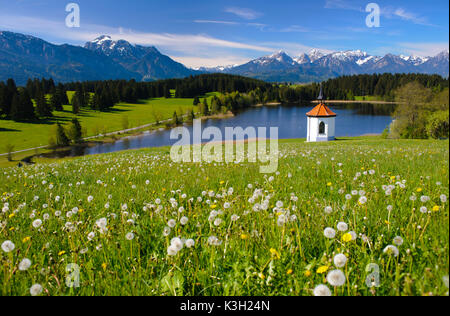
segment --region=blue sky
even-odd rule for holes
[[[449,4],[447,0],[392,0],[388,1],[362,0],[276,0],[268,1],[244,0],[210,1],[200,0],[129,0],[125,1],[109,0],[80,0],[76,1],[54,0],[0,0],[0,30],[8,30],[37,36],[53,43],[66,43],[80,45],[103,34],[111,35],[115,39],[126,39],[133,43],[156,46],[162,52],[191,67],[239,64],[283,49],[293,57],[314,48],[329,51],[361,49],[371,54],[382,55],[388,53],[429,56],[448,49],[449,27]],[[65,8],[70,1],[80,5],[81,28],[69,28],[65,26],[66,13]],[[365,7],[371,2],[377,3],[381,9],[381,26],[377,28],[367,28]]]

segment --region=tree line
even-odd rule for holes
[[[435,92],[440,92],[449,87],[449,80],[438,75],[416,74],[394,74],[386,73],[384,74],[361,75],[343,76],[329,80],[323,83],[325,96],[330,100],[354,100],[356,96],[376,96],[385,101],[395,101],[395,93],[397,89],[412,82],[416,82],[427,88],[431,89]]]

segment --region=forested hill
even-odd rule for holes
[[[432,88],[437,91],[442,91],[443,88],[449,87],[449,79],[437,75],[415,74],[394,74],[387,73],[383,74],[344,76],[326,81],[324,84],[324,91],[327,98],[331,100],[352,100],[356,96],[376,96],[387,101],[393,101],[395,97],[395,91],[399,88],[411,82],[417,82],[428,88]]]

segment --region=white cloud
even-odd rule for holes
[[[327,0],[325,4],[325,8],[328,9],[340,9],[357,11],[363,12],[363,8],[360,6],[356,5],[349,1],[341,0]]]
[[[170,56],[175,60],[179,62],[192,68],[197,69],[201,67],[208,67],[210,68],[219,66],[240,65],[246,63],[252,59],[250,58],[244,58],[240,56],[232,56],[224,55],[226,56],[203,57],[181,56]]]
[[[310,46],[295,43],[287,42],[265,42],[264,45],[270,46],[275,48],[273,52],[277,51],[282,50],[284,51],[291,56],[295,57],[300,55],[303,53],[307,53],[313,49],[317,49],[322,52],[327,53],[331,53],[335,51],[333,50],[328,49],[324,48],[321,48]]]
[[[397,18],[414,23],[415,24],[429,26],[436,26],[428,22],[427,18],[419,15],[415,13],[411,12],[404,8],[399,7],[387,6],[382,6],[381,9],[381,14],[385,17],[390,19]],[[327,9],[338,9],[349,10],[354,11],[365,12],[364,8],[360,6],[355,4],[351,1],[347,0],[326,0],[325,7]]]
[[[399,18],[405,21],[407,21],[411,22],[415,24],[429,26],[436,26],[430,23],[429,23],[426,17],[420,16],[403,8],[396,8],[388,6],[381,9],[381,14],[388,18]]]
[[[304,27],[297,25],[292,25],[288,27],[280,30],[280,32],[287,33],[303,33],[310,32],[310,30]]]
[[[266,24],[258,23],[244,23],[232,21],[211,20],[204,20],[198,19],[193,21],[194,23],[205,24],[217,24],[235,26],[243,26],[254,27],[262,31],[263,30],[268,26]]]
[[[236,22],[229,21],[225,21],[207,20],[194,20],[194,23],[207,24],[216,24],[233,25],[240,25],[240,23]]]
[[[430,56],[435,56],[443,51],[449,51],[449,43],[447,42],[422,43],[417,43],[403,42],[398,44],[399,48],[398,49],[402,52],[404,52],[408,54],[421,56],[425,57]]]
[[[253,20],[257,18],[262,16],[263,14],[259,12],[252,10],[253,9],[234,7],[230,7],[225,9],[225,12],[230,13],[231,13],[240,17],[241,18],[249,20]]]

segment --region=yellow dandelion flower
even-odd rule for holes
[[[276,250],[276,249],[272,248],[270,250],[271,255],[276,259],[280,259],[281,257],[280,253]]]
[[[432,210],[435,212],[438,212],[440,209],[440,207],[436,205],[437,206],[434,206]]]
[[[419,193],[423,191],[422,188],[418,188],[416,191]]]
[[[31,237],[27,237],[23,238],[22,242],[25,243],[31,240]]]
[[[347,233],[342,236],[342,241],[345,242],[351,242],[353,238],[351,234],[349,233]]]
[[[306,277],[310,277],[312,275],[311,271],[307,270],[307,272],[306,270],[304,274]]]
[[[15,217],[15,213],[13,213],[8,216],[10,219],[14,217]]]
[[[329,269],[329,267],[327,266],[322,266],[318,268],[316,272],[318,273],[316,274],[322,274],[326,273]]]
[[[249,239],[249,235],[245,234],[241,234],[241,238],[242,240],[246,240]]]
[[[293,271],[292,269],[288,269],[286,274],[289,275],[290,275],[294,272]]]
[[[220,185],[223,185],[225,182],[226,181],[220,181]]]
[[[101,266],[103,270],[106,270],[107,266],[107,264],[106,263],[102,263],[102,265]]]
[[[58,256],[62,256],[62,255],[66,254],[66,251],[60,251],[58,254]]]
[[[332,185],[331,181],[330,183],[329,181],[327,184],[328,187],[331,187]]]
[[[214,209],[218,206],[214,204],[210,206],[212,207],[210,208]]]

